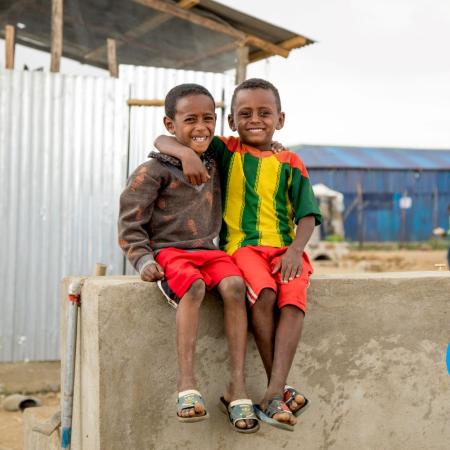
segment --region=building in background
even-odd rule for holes
[[[313,184],[322,183],[328,187],[344,194],[344,206],[343,218],[346,239],[359,242],[368,241],[423,241],[431,238],[433,229],[439,226],[444,227],[447,222],[447,208],[450,203],[450,150],[429,150],[317,146],[306,145],[300,145],[291,147],[302,159],[307,167]]]

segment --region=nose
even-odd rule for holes
[[[260,122],[260,118],[257,111],[254,112],[253,111],[250,119],[251,123],[258,123]]]

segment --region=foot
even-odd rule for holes
[[[284,389],[283,398],[284,401],[294,415],[298,412],[305,407],[308,402],[306,398],[298,391],[294,388],[290,386],[286,385]]]
[[[177,408],[177,416],[185,421],[191,420],[194,421],[207,417],[207,413],[204,401],[200,393],[195,390],[192,389],[188,390],[182,391],[178,393]]]
[[[275,396],[269,399],[265,398],[260,402],[259,406],[261,410],[269,417],[281,423],[293,426],[297,423],[297,420],[289,408],[279,396]]]
[[[248,395],[244,392],[239,393],[233,392],[233,395],[229,394],[229,392],[226,392],[222,398],[223,399],[223,403],[228,407],[229,403],[235,400],[242,399],[249,399]],[[254,428],[257,424],[257,420],[251,419],[248,419],[244,420],[238,420],[235,424],[236,427],[242,429],[250,429]]]

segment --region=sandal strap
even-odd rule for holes
[[[196,403],[201,403],[206,410],[206,406],[205,403],[201,395],[198,391],[194,390],[188,390],[179,392],[177,402],[177,411],[180,412],[185,409],[194,407]]]
[[[302,396],[306,401],[306,397],[303,394],[293,387],[288,385],[285,385],[283,399],[285,403],[289,406],[290,403],[294,400],[297,395],[298,395]]]
[[[288,413],[291,415],[293,415],[291,411],[285,403],[281,397],[277,396],[271,399],[267,404],[264,410],[264,414],[271,418],[273,418],[274,415],[278,413]]]
[[[255,414],[253,406],[253,402],[249,399],[241,399],[230,402],[228,406],[229,416],[234,426],[238,420],[248,420],[252,419],[257,421],[258,420]]]

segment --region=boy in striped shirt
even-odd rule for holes
[[[296,422],[296,418],[308,405],[308,400],[295,389],[285,384],[287,379],[301,335],[306,307],[306,292],[313,270],[304,249],[316,225],[320,224],[321,217],[305,167],[299,157],[291,152],[273,153],[271,149],[274,132],[283,127],[285,119],[278,91],[271,83],[260,79],[249,79],[235,88],[231,104],[231,113],[228,118],[231,130],[238,132],[240,138],[214,138],[209,147],[215,151],[220,168],[223,210],[223,223],[220,235],[220,245],[234,260],[243,273],[247,288],[251,323],[255,339],[268,379],[268,385],[263,398],[256,409],[260,419],[279,428],[292,429]],[[154,143],[163,152],[178,157],[182,162],[185,175],[194,185],[204,183],[208,178],[196,155],[166,136],[160,136]]]

